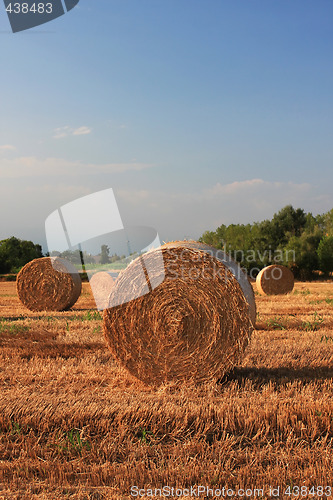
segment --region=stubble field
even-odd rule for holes
[[[16,296],[15,283],[0,283],[0,499],[123,499],[131,498],[131,486],[142,488],[147,495],[156,488],[173,488],[198,494],[197,486],[209,488],[208,498],[217,498],[220,489],[222,498],[241,498],[241,490],[249,490],[242,498],[270,498],[270,488],[280,488],[278,498],[299,498],[297,486],[303,498],[325,498],[330,496],[329,486],[333,484],[333,283],[297,283],[291,295],[271,298],[256,296],[258,312],[257,326],[242,364],[217,384],[196,387],[167,385],[154,390],[129,377],[125,371],[114,363],[103,338],[101,315],[95,310],[88,283],[83,285],[83,294],[72,310],[64,313],[31,313],[20,304]]]

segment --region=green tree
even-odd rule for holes
[[[300,236],[302,231],[306,225],[307,219],[305,212],[299,208],[295,210],[292,205],[288,205],[283,208],[276,214],[273,216],[272,223],[273,231],[276,244],[281,243],[287,243],[289,237],[294,236]]]
[[[218,234],[217,233],[218,229],[215,231],[205,231],[201,237],[199,239],[200,242],[205,243],[214,247],[219,248]]]
[[[35,244],[31,241],[21,240],[15,237],[10,237],[10,238],[0,241],[0,272],[3,273],[15,272],[33,259],[43,257],[42,248],[39,244]]]
[[[309,279],[313,277],[313,272],[319,268],[317,250],[320,240],[320,236],[303,232],[300,237],[292,236],[283,250],[283,254],[285,259],[283,263],[291,268],[296,278],[305,279]]]
[[[333,209],[332,209],[323,215],[324,223],[324,231],[327,237],[328,236],[333,236]]]
[[[327,275],[331,272],[333,272],[333,236],[326,237],[322,238],[319,244],[318,249],[319,268]]]
[[[110,262],[109,255],[109,251],[110,253],[109,247],[106,245],[102,245],[101,248],[101,258],[100,263],[102,264],[106,264]]]
[[[116,253],[109,258],[111,263],[112,263],[116,262],[120,260],[120,258]]]

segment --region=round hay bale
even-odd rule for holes
[[[100,271],[92,275],[89,279],[90,286],[98,309],[102,310],[108,307],[110,294],[114,285],[114,281],[112,277],[109,273],[104,271]]]
[[[273,295],[286,294],[292,291],[294,286],[294,276],[292,272],[286,267],[281,265],[274,264],[268,266],[261,270],[257,276],[256,281],[258,292],[262,295]]]
[[[80,296],[82,284],[81,279],[78,272],[71,263],[61,258],[55,257],[46,257],[33,260],[24,266],[19,273],[17,277],[17,293],[20,300],[26,307],[32,311],[62,311],[68,309],[73,306]]]
[[[141,289],[144,295],[147,284],[142,278],[142,262],[140,257],[135,260],[119,275],[110,297],[110,304],[116,294],[124,297],[124,303],[104,311],[104,334],[108,345],[114,357],[133,375],[147,384],[156,385],[169,381],[186,381],[203,382],[220,378],[239,362],[249,341],[252,329],[248,306],[240,286],[230,270],[222,262],[202,251],[181,246],[170,249],[162,247],[144,254],[145,268],[150,270],[149,280],[159,282],[158,276],[164,272],[164,280],[149,293],[125,303],[130,296],[128,291]],[[157,266],[162,252],[164,261],[164,270]]]
[[[176,246],[180,246],[204,251],[219,260],[231,270],[241,287],[249,308],[250,318],[254,326],[255,325],[256,319],[256,306],[255,297],[252,285],[250,283],[246,273],[242,270],[238,263],[233,260],[227,253],[220,249],[217,249],[207,244],[195,241],[173,241],[163,245],[163,248],[173,248]]]

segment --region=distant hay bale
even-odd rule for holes
[[[114,357],[133,375],[147,384],[156,385],[169,381],[186,381],[203,382],[217,379],[226,373],[239,362],[252,334],[252,323],[250,319],[248,306],[241,288],[231,271],[219,260],[200,250],[176,246],[172,248],[161,247],[143,255],[145,268],[149,270],[149,280],[142,279],[142,257],[137,258],[119,275],[110,297],[110,304],[117,294],[120,305],[104,310],[104,334],[108,345]],[[165,280],[147,294],[147,283],[158,282],[164,271]],[[164,261],[164,270],[157,265],[162,252]],[[133,291],[137,298],[128,302]],[[142,290],[142,297],[137,295]]]
[[[92,275],[89,279],[90,286],[98,309],[102,310],[108,307],[110,294],[114,285],[114,281],[112,277],[109,273],[104,271],[100,271]]]
[[[176,246],[180,246],[204,251],[216,258],[229,268],[236,278],[241,287],[249,307],[250,318],[254,326],[255,325],[256,319],[256,306],[255,297],[252,285],[250,283],[246,273],[241,269],[240,265],[231,258],[227,253],[220,249],[217,249],[207,244],[191,240],[187,241],[175,241],[164,244],[162,248],[172,248]]]
[[[61,311],[66,310],[73,306],[80,296],[82,284],[81,279],[78,272],[71,263],[61,258],[55,257],[46,257],[33,260],[24,266],[19,273],[17,277],[17,293],[20,300],[30,311]]]
[[[286,294],[292,291],[294,286],[294,276],[292,272],[286,267],[281,265],[273,264],[262,269],[257,276],[256,281],[258,292],[262,295],[273,295]]]

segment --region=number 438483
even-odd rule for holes
[[[17,3],[9,3],[6,9],[7,13],[22,14],[26,14],[30,13],[43,14],[45,13],[48,14],[52,13],[52,3],[44,3],[40,2],[38,3],[34,3],[29,7],[28,3],[21,3],[15,2]]]

